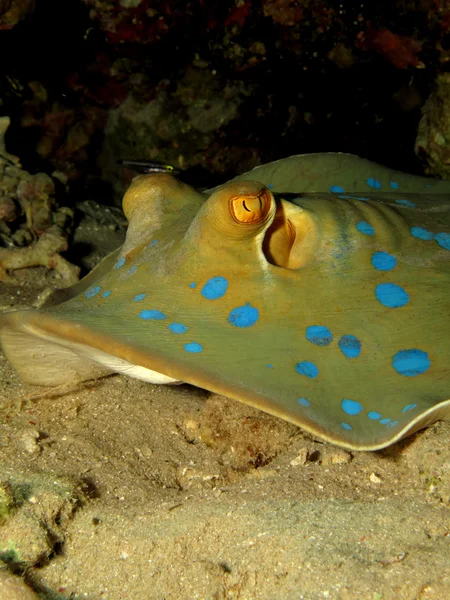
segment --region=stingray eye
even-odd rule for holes
[[[241,194],[232,198],[230,202],[230,210],[233,217],[238,223],[258,223],[262,222],[270,211],[271,203],[271,193],[266,189],[257,194]]]

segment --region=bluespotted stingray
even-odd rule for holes
[[[165,173],[138,176],[124,196],[123,207],[129,223],[125,244],[67,292],[65,301],[42,309],[7,313],[0,318],[0,338],[6,355],[26,382],[51,386],[90,379],[114,371],[155,383],[186,382],[241,401],[289,421],[326,440],[349,449],[376,451],[450,414],[450,184],[397,172],[344,153],[293,156],[265,165],[202,194]]]

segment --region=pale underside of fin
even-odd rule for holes
[[[179,384],[183,382],[144,367],[134,364],[98,349],[41,332],[31,326],[26,326],[20,331],[10,328],[4,328],[0,334],[0,338],[7,357],[19,373],[25,382],[37,385],[53,386],[90,380],[113,372],[123,374],[153,384]]]

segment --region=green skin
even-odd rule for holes
[[[7,356],[26,381],[53,385],[100,376],[107,370],[98,364],[96,351],[233,398],[290,421],[327,440],[347,448],[363,450],[380,449],[450,413],[450,252],[446,235],[450,233],[450,184],[395,172],[351,155],[323,154],[292,157],[260,167],[202,195],[164,174],[137,177],[123,201],[130,224],[125,244],[67,293],[64,302],[41,310],[9,313],[0,318],[0,339]],[[249,215],[262,194],[269,199],[260,221],[238,223],[232,214],[233,198],[244,198],[246,203],[240,214]],[[398,285],[409,300],[401,306],[386,306],[375,296],[378,284]],[[278,245],[272,241],[274,214],[279,224],[289,221],[295,240],[281,237]],[[345,354],[337,343],[349,334],[361,342],[357,356]],[[227,289],[208,295],[204,284],[218,276],[228,283]],[[327,327],[333,338],[308,338],[307,327]],[[373,266],[375,252],[388,253],[388,269]],[[404,350],[411,353],[400,368],[393,358]],[[317,367],[317,372],[306,372],[297,366],[306,361]],[[138,315],[151,309],[160,318],[146,320]],[[175,323],[188,329],[175,333],[168,327]],[[346,192],[330,193],[330,186],[341,186]],[[370,226],[368,232],[356,228],[362,223]],[[418,237],[411,234],[411,228],[421,228]],[[267,184],[276,197],[263,190]]]

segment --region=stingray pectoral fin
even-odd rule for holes
[[[409,423],[405,432],[401,432],[400,439],[429,426],[437,421],[450,421],[450,397],[447,401],[443,401],[438,405],[432,407],[420,415],[414,420]]]
[[[243,385],[226,379],[210,371],[194,371],[186,361],[169,358],[158,352],[133,346],[99,331],[34,311],[23,311],[2,316],[0,320],[0,340],[7,356],[26,382],[44,385],[57,385],[88,380],[116,371],[141,379],[158,383],[173,383],[181,380],[240,401],[298,425],[312,434],[348,449],[372,451],[386,447],[440,419],[448,419],[450,415],[450,399],[430,408],[406,423],[403,428],[382,437],[362,438],[349,438],[344,432],[334,432],[316,422],[301,417],[282,402],[278,402]],[[98,363],[99,358],[112,357],[115,361],[109,369]],[[154,380],[149,377],[156,373],[166,373],[166,380]]]
[[[2,316],[0,331],[0,342],[5,354],[24,382],[44,386],[57,386],[65,384],[77,383],[97,378],[107,374],[111,371],[79,355],[60,344],[41,337],[35,333],[38,329],[22,322],[21,317],[24,313],[11,313],[11,318],[7,315]],[[36,318],[40,320],[40,314],[33,311]]]
[[[401,193],[410,192],[425,192],[430,194],[441,193],[448,194],[450,190],[449,182],[416,176],[391,169],[351,154],[330,152],[332,153],[323,153],[296,155],[258,166],[253,169],[234,178],[231,182],[250,180],[257,180],[268,186],[275,193],[329,192],[335,190],[330,188],[337,187],[346,193],[357,192],[383,192],[398,188]],[[394,183],[395,187],[390,184]]]
[[[69,300],[84,292],[102,278],[106,273],[110,272],[114,265],[116,263],[121,251],[121,247],[119,247],[101,260],[83,279],[69,287],[53,291],[44,304],[43,307],[47,308]]]
[[[35,311],[20,311],[3,315],[0,319],[0,343],[8,359],[18,372],[23,381],[36,385],[55,386],[91,380],[113,373],[121,373],[153,384],[174,384],[181,383],[179,380],[121,358],[114,353],[114,340],[110,340],[105,336],[102,344],[102,336],[97,335],[93,345],[84,342],[83,328],[76,324],[64,322],[47,317]]]

